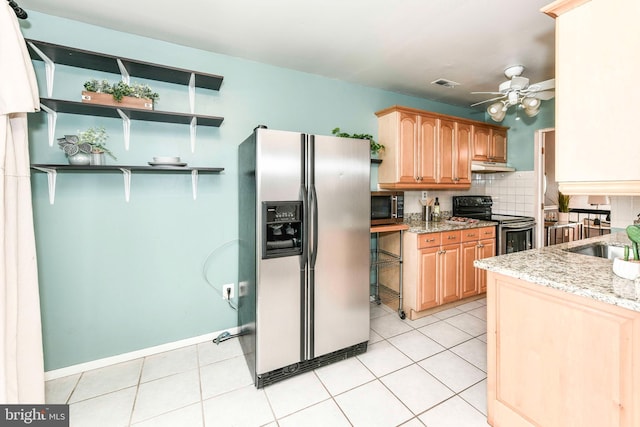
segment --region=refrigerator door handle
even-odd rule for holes
[[[309,177],[308,182],[310,197],[310,216],[309,216],[311,232],[311,241],[310,260],[309,265],[310,269],[314,269],[316,264],[318,243],[318,213],[317,194],[315,184],[315,136],[310,134],[309,141]]]
[[[308,193],[305,187],[301,186],[299,193],[302,201],[303,220],[302,227],[302,253],[300,257],[300,268],[302,272],[305,268],[308,260],[309,251],[308,248],[309,226]]]
[[[312,246],[310,257],[310,261],[309,265],[311,269],[315,268],[316,260],[317,256],[318,242],[318,232],[317,199],[317,195],[315,186],[313,186],[310,191],[311,207],[311,224]]]

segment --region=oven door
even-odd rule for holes
[[[500,224],[498,228],[499,229],[498,236],[498,245],[499,255],[528,250],[534,248],[535,224],[529,222],[520,223]]]

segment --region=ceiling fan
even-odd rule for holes
[[[529,79],[521,76],[524,70],[524,66],[520,65],[514,65],[506,68],[503,74],[509,79],[499,85],[498,92],[470,92],[473,94],[483,94],[500,95],[498,96],[472,104],[471,107],[485,103],[495,101],[487,109],[488,113],[494,121],[500,122],[504,119],[507,109],[513,105],[521,105],[525,112],[529,117],[533,117],[538,114],[541,100],[548,100],[554,98],[555,79],[551,79],[529,85]]]

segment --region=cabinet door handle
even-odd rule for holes
[[[437,239],[433,238],[431,239],[425,239],[425,242],[433,242]]]
[[[468,232],[467,237],[474,237],[474,234],[473,233],[469,233]]]
[[[454,240],[457,238],[454,236],[448,236],[448,240]]]
[[[482,244],[478,244],[477,246],[478,248],[482,248],[485,246]]]

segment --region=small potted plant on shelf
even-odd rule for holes
[[[90,128],[83,132],[81,132],[77,135],[66,135],[62,138],[58,138],[58,144],[68,157],[69,164],[74,165],[103,165],[106,163],[105,158],[105,153],[115,160],[118,160],[109,149],[105,146],[108,136],[104,127],[98,128]]]
[[[570,195],[566,195],[558,191],[557,206],[558,204],[558,222],[565,223],[569,222],[569,205],[571,197]]]
[[[93,79],[84,83],[85,91],[82,92],[82,102],[106,105],[112,105],[136,108],[140,108],[152,110],[155,102],[159,99],[159,94],[155,92],[146,84],[134,83],[130,85],[122,81],[112,84],[105,80],[100,81]]]
[[[368,139],[370,142],[370,150],[372,155],[377,155],[379,151],[384,149],[384,145],[377,143],[374,139],[372,135],[368,134],[352,134],[341,132],[340,128],[334,128],[332,131],[333,136],[360,139]]]

